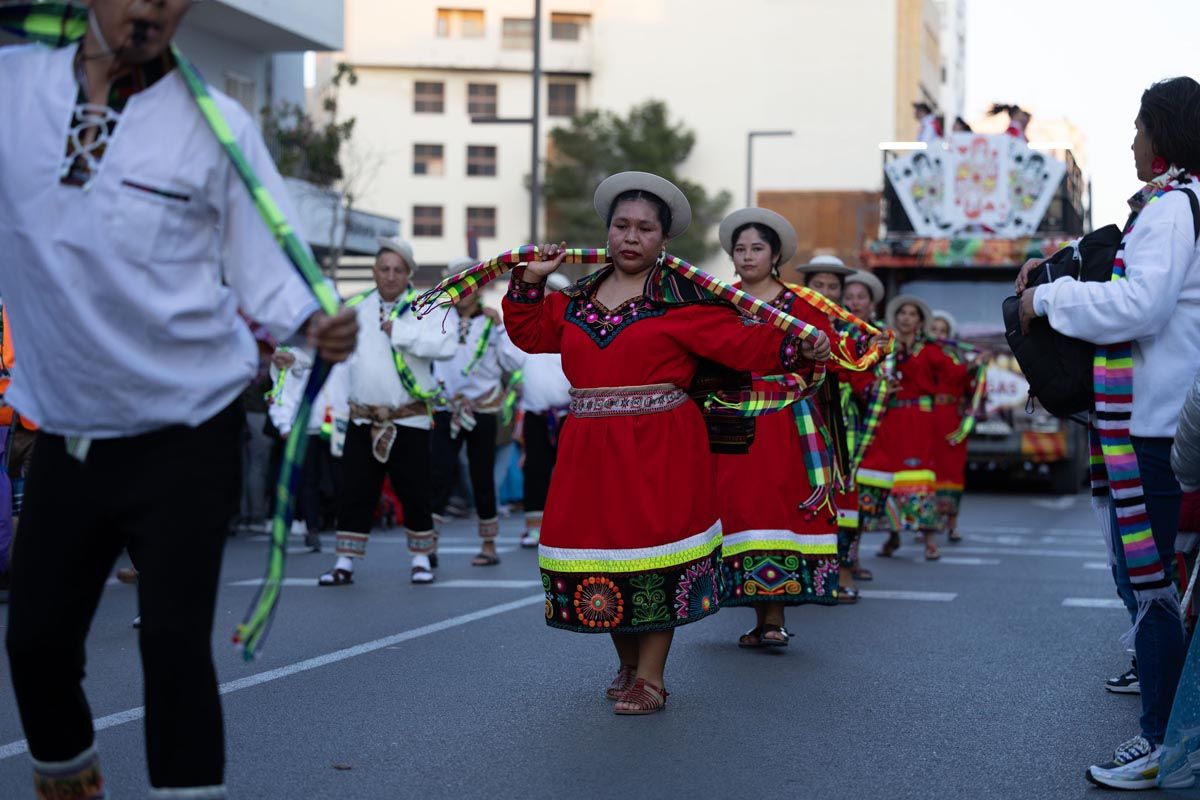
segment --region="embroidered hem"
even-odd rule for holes
[[[756,550],[722,558],[722,605],[730,607],[766,603],[835,605],[838,601],[839,558],[835,555],[805,556],[789,550]]]

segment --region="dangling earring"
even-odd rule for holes
[[[667,253],[665,247],[660,251],[660,254],[656,261],[656,266],[661,268],[664,264]]]
[[[1169,170],[1169,163],[1161,156],[1156,155],[1153,159],[1151,165],[1152,174],[1156,175],[1161,175]]]

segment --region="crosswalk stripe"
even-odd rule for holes
[[[290,577],[283,579],[282,586],[287,587],[305,587],[309,586],[314,587],[318,586],[316,578],[308,578]],[[258,587],[263,585],[265,581],[262,577],[253,579],[237,581],[228,583],[227,586],[234,587]]]
[[[890,590],[863,589],[859,591],[861,597],[866,599],[922,601],[935,602],[950,602],[957,598],[957,593]]]
[[[1036,548],[1015,547],[1011,548],[985,547],[978,547],[966,545],[955,545],[953,549],[957,552],[978,555],[1020,556],[1035,557],[1059,557],[1079,559],[1091,559],[1102,557],[1104,553],[1102,549],[1084,551],[1076,550],[1055,550]]]
[[[929,562],[922,556],[917,556],[910,559],[915,563],[936,563],[952,565],[985,566],[993,566],[998,565],[1002,562],[998,559],[969,557],[948,556],[944,555],[934,562]]]
[[[1084,562],[1084,569],[1093,570],[1110,570],[1111,568],[1110,564],[1106,561]]]
[[[1063,607],[1082,608],[1125,609],[1123,601],[1117,598],[1067,598],[1062,601]]]
[[[478,589],[489,588],[520,589],[539,588],[543,585],[537,580],[508,580],[460,579],[454,579],[433,583],[436,588],[465,588]]]

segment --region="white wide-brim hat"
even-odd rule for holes
[[[796,266],[795,270],[799,273],[804,274],[825,272],[831,274],[845,276],[853,274],[855,270],[846,266],[840,258],[830,255],[820,255],[811,259],[808,263]]]
[[[735,243],[733,239],[734,233],[743,226],[754,223],[762,225],[774,231],[780,240],[780,264],[786,264],[794,256],[798,246],[797,234],[790,222],[780,214],[764,208],[749,207],[730,213],[719,225],[719,240],[726,253],[732,256]]]
[[[477,263],[475,260],[468,257],[457,257],[449,261],[442,274],[446,277],[457,274]]]
[[[949,336],[951,339],[956,338],[958,330],[958,324],[956,319],[950,312],[940,309],[934,309],[932,313],[930,320],[937,319],[942,319],[947,323],[949,330]]]
[[[566,276],[560,273],[556,272],[549,275],[546,282],[547,289],[551,291],[561,291],[567,288],[571,285],[571,280]]]
[[[678,237],[689,227],[692,216],[690,204],[683,192],[673,183],[659,176],[650,173],[635,171],[629,171],[611,175],[600,183],[594,194],[594,207],[598,215],[607,222],[610,209],[616,197],[627,191],[640,191],[659,197],[668,207],[672,216],[670,230],[665,232],[666,238],[671,239]]]
[[[399,254],[407,263],[411,272],[416,272],[418,268],[418,264],[415,260],[411,243],[397,235],[396,237],[378,237],[377,240],[378,247],[382,250],[387,250]]]
[[[893,298],[887,305],[885,318],[889,327],[894,327],[896,312],[904,305],[914,305],[921,311],[923,318],[922,330],[933,319],[933,313],[929,305],[919,297],[905,294]]]
[[[864,285],[867,289],[874,305],[878,305],[884,299],[885,293],[885,289],[881,280],[870,272],[863,270],[855,270],[852,274],[846,277],[845,282],[848,285],[854,283],[858,283]]]

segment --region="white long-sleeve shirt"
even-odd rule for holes
[[[448,321],[443,331],[441,313],[435,313],[419,321],[411,310],[393,321],[391,338],[381,329],[380,318],[381,299],[378,292],[372,292],[357,307],[359,333],[355,352],[347,363],[348,401],[362,405],[400,408],[415,401],[404,389],[397,372],[392,349],[400,350],[421,388],[433,390],[437,384],[432,374],[431,362],[452,358],[456,349],[456,335]],[[397,420],[396,424],[407,427],[429,429],[431,425],[428,415],[422,414]]]
[[[483,333],[488,318],[481,313],[467,320],[466,337],[460,336],[460,326],[463,321],[456,308],[451,308],[445,322],[446,329],[455,338],[456,346],[453,356],[448,360],[437,364],[434,368],[435,377],[442,382],[449,398],[461,395],[473,401],[499,399],[503,373],[519,369],[523,361],[521,352],[511,345],[501,324],[493,324],[487,347],[479,360],[467,375],[463,373],[473,358]]]
[[[1126,279],[1108,282],[1079,282],[1066,277],[1036,289],[1034,299],[1036,314],[1047,316],[1052,327],[1061,333],[1100,345],[1133,341],[1133,401],[1131,435],[1142,437],[1173,437],[1179,414],[1193,378],[1200,366],[1200,251],[1196,243],[1190,202],[1184,192],[1172,191],[1145,206],[1125,245]],[[1200,195],[1200,181],[1192,181],[1189,187]]]
[[[312,358],[303,350],[293,350],[296,360],[283,377],[282,385],[278,384],[279,370],[273,363],[269,371],[274,385],[279,387],[279,392],[273,397],[267,413],[275,427],[285,436],[292,428],[298,406],[311,373]],[[327,415],[346,417],[348,413],[348,401],[347,368],[345,364],[335,364],[331,370],[328,378],[313,404],[306,430],[310,436],[319,434]]]
[[[96,438],[131,436],[177,424],[197,426],[233,402],[256,373],[259,361],[253,336],[236,314],[239,307],[283,341],[292,337],[317,306],[310,291],[279,248],[176,69],[128,100],[91,182],[86,188],[60,183],[69,125],[80,89],[73,66],[77,46],[53,50],[34,45],[0,48],[0,101],[7,124],[0,125],[0,290],[11,316],[15,349],[21,353],[6,399],[49,433]],[[211,89],[214,100],[255,172],[293,226],[298,223],[284,186],[249,115],[234,101]]]
[[[553,408],[563,408],[569,405],[570,401],[569,391],[571,386],[562,369],[561,355],[557,353],[529,354],[524,361],[519,407],[524,411],[542,414]]]

